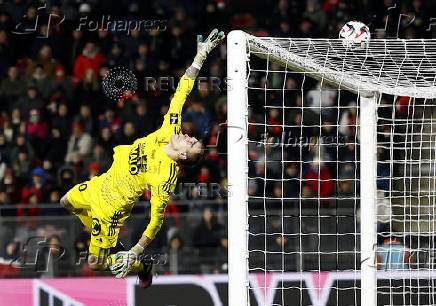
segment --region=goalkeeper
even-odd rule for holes
[[[148,287],[152,282],[151,265],[143,260],[141,254],[154,238],[160,229],[163,222],[165,209],[171,194],[175,188],[179,166],[193,166],[200,160],[203,153],[202,144],[195,138],[181,134],[181,112],[186,99],[193,87],[195,80],[203,63],[210,52],[224,40],[224,33],[214,29],[204,42],[200,34],[197,39],[197,53],[192,64],[186,71],[179,83],[161,128],[145,137],[137,139],[132,145],[121,145],[114,148],[113,163],[107,172],[75,186],[64,195],[60,201],[61,205],[77,216],[86,227],[91,230],[91,240],[89,248],[88,264],[92,270],[104,270],[108,269],[119,278],[126,277],[128,273],[138,274],[141,287]],[[129,215],[136,200],[148,189],[151,193],[151,220],[137,244],[128,251],[115,251],[121,247],[117,242],[120,228]]]

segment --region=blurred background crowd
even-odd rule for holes
[[[347,20],[361,20],[370,25],[371,31],[377,38],[435,38],[436,26],[431,26],[433,4],[419,0],[404,1],[312,0],[237,1],[217,0],[199,2],[191,0],[129,1],[76,1],[70,0],[48,1],[2,0],[0,4],[0,220],[2,228],[0,235],[0,256],[4,263],[23,260],[23,246],[34,244],[45,249],[38,253],[37,262],[43,264],[45,256],[58,254],[60,259],[49,267],[24,269],[1,265],[0,277],[37,276],[95,275],[82,263],[76,264],[89,243],[89,235],[74,218],[58,207],[59,198],[75,184],[106,171],[110,167],[114,145],[128,144],[158,128],[166,111],[178,80],[193,60],[196,34],[206,34],[215,27],[227,32],[233,29],[242,29],[256,35],[284,37],[337,37],[338,30]],[[207,148],[204,160],[198,167],[181,171],[178,181],[182,188],[177,190],[167,209],[168,220],[150,249],[152,254],[163,254],[165,259],[160,268],[162,273],[212,273],[226,272],[227,241],[226,222],[226,121],[227,111],[225,87],[227,45],[223,44],[205,63],[200,75],[206,78],[199,80],[187,101],[183,114],[182,132],[202,139]],[[250,181],[249,190],[250,196],[295,197],[332,196],[338,187],[331,181],[337,173],[350,178],[356,170],[352,162],[357,156],[354,145],[350,144],[339,152],[326,152],[333,161],[338,153],[351,162],[340,169],[335,168],[336,163],[325,163],[321,169],[319,160],[304,169],[303,176],[309,180],[301,188],[298,182],[289,181],[283,191],[283,184],[264,185],[263,181]],[[318,123],[324,126],[321,131],[305,130],[305,136],[330,136],[356,137],[356,120],[355,96],[345,96],[342,103],[346,111],[328,115]],[[338,101],[336,90],[320,91],[320,84],[307,82],[302,89],[301,79],[289,77],[285,85],[291,105],[302,105],[303,90],[306,105],[329,107]],[[102,78],[112,67],[127,67],[133,71],[138,81],[138,91],[132,96],[126,96],[116,101],[109,100],[102,92]],[[119,238],[130,244],[137,239],[147,224],[149,195],[145,193]],[[269,127],[266,134],[252,126],[249,131],[255,139],[267,139],[286,133],[296,136],[297,130],[282,131],[280,127],[282,114],[271,108],[267,117]],[[264,149],[250,149],[250,160],[261,160],[267,153],[269,161],[280,160],[281,152],[270,146]],[[300,148],[292,146],[286,152],[295,160],[283,170],[285,176],[294,177],[299,173]],[[262,122],[264,111],[260,107],[264,100],[264,92],[253,96],[252,122]],[[129,30],[110,27],[109,20],[125,22],[145,19],[147,26]],[[263,79],[261,75],[253,75],[251,82],[280,89],[282,79]],[[292,112],[285,117],[297,125],[301,124],[302,113]],[[249,168],[253,176],[265,172],[265,164],[253,165]],[[355,188],[345,181],[340,187],[344,193],[352,194]],[[333,120],[340,122],[339,131],[329,125]],[[281,248],[284,241],[276,241],[276,247]],[[328,200],[322,203],[328,209],[330,204]],[[314,113],[315,122],[322,115]],[[274,173],[274,177],[282,177],[283,173]],[[314,179],[324,180],[320,186]]]

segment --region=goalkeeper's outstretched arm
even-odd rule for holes
[[[225,36],[223,32],[220,32],[215,28],[203,42],[202,34],[197,36],[197,53],[190,67],[186,71],[179,82],[175,94],[171,101],[169,110],[165,116],[164,115],[163,127],[167,127],[171,124],[176,124],[180,125],[180,121],[182,109],[187,97],[192,90],[195,80],[198,75],[201,68],[209,53],[222,42]]]

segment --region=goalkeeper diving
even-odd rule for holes
[[[180,80],[162,124],[159,129],[145,137],[137,139],[132,145],[119,145],[114,148],[113,163],[107,172],[75,186],[64,195],[60,201],[61,205],[79,218],[84,225],[91,231],[91,237],[89,249],[88,264],[92,270],[109,270],[118,278],[124,278],[130,273],[139,275],[140,286],[146,288],[152,283],[152,263],[146,262],[141,254],[154,238],[160,229],[163,222],[165,209],[170,197],[176,186],[178,170],[180,166],[192,166],[198,163],[203,154],[203,147],[200,141],[193,137],[181,134],[181,112],[187,97],[191,91],[204,61],[210,52],[222,42],[225,36],[223,32],[214,29],[204,42],[200,34],[197,38],[197,53],[192,64]],[[129,215],[135,202],[146,190],[151,192],[151,220],[136,245],[126,252],[118,242],[118,235],[121,227]]]

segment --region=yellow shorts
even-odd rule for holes
[[[92,219],[92,223],[91,240],[89,248],[89,253],[99,257],[104,257],[108,255],[108,250],[116,245],[120,229],[129,213],[118,209],[108,204],[103,200],[101,191],[104,178],[103,176],[94,177],[90,180],[76,185],[68,191],[67,196],[68,201],[74,208],[83,210],[80,214],[88,214]]]

